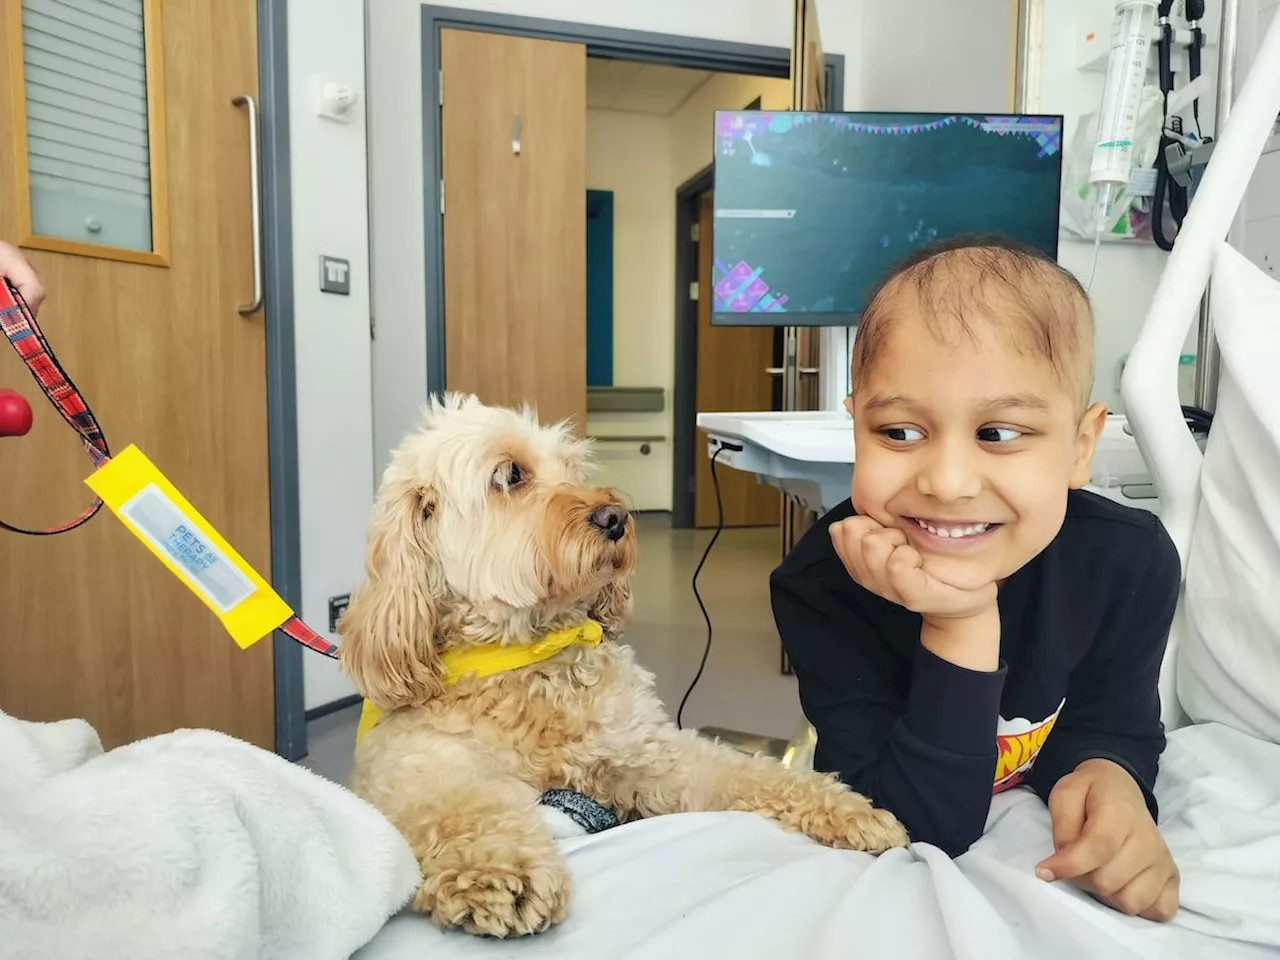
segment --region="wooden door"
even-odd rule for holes
[[[59,357],[97,414],[114,452],[136,442],[259,572],[270,573],[270,560],[264,315],[241,316],[236,306],[253,298],[248,119],[231,98],[258,92],[255,0],[148,3],[146,106],[163,124],[150,130],[151,184],[155,253],[130,255],[70,241],[19,237],[19,224],[26,219],[26,96],[16,83],[0,102],[0,235],[24,244],[49,293],[39,319]],[[270,640],[240,651],[207,609],[105,510],[88,525],[61,537],[35,538],[0,533],[0,709],[33,721],[82,716],[94,724],[107,747],[185,726],[216,728],[270,749],[274,742],[273,664]],[[0,441],[0,516],[26,527],[49,526],[73,517],[88,503],[88,457],[7,345],[0,344],[0,384],[23,392],[37,413],[28,437]],[[0,0],[5,7],[0,76],[23,77],[23,9],[17,0]],[[92,93],[70,84],[59,102],[94,110]],[[53,80],[31,68],[32,83]],[[122,7],[110,6],[101,15],[115,18]]]
[[[766,371],[774,362],[772,327],[728,327],[711,325],[713,237],[714,222],[712,194],[704,194],[699,205],[698,267],[698,307],[696,409],[701,412],[745,412],[772,409],[773,379]],[[780,519],[781,496],[776,488],[758,483],[754,475],[722,467],[717,470],[726,527],[776,526]],[[715,527],[718,514],[709,458],[705,454],[705,436],[700,430],[696,435],[695,527]]]
[[[486,402],[507,405],[535,404],[543,421],[572,418],[580,432],[586,429],[586,282],[585,278],[586,118],[586,57],[583,45],[446,29],[441,36],[446,378],[448,389],[476,393]]]

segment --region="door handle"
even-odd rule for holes
[[[801,375],[818,375],[820,371],[818,367],[800,367],[797,372]],[[774,376],[782,376],[785,372],[784,368],[780,367],[769,367],[764,369],[764,373]]]
[[[231,102],[236,106],[247,106],[249,125],[251,212],[252,226],[253,294],[252,301],[237,308],[241,315],[248,316],[257,312],[263,307],[262,228],[260,169],[259,122],[258,104],[252,95],[244,94],[233,97]]]

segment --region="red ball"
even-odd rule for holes
[[[6,389],[0,389],[0,437],[11,436],[22,436],[28,433],[32,425],[33,416],[31,407],[23,397],[14,391]]]

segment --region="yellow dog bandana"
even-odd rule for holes
[[[601,643],[603,632],[601,624],[591,619],[580,625],[555,631],[530,643],[501,646],[492,644],[446,652],[440,657],[446,670],[445,683],[455,684],[465,676],[483,678],[529,666],[549,659],[570,646],[581,645],[596,647]],[[357,744],[381,719],[382,711],[365,698],[356,736]]]

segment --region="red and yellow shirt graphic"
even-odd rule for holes
[[[1020,784],[1033,765],[1037,756],[1053,728],[1065,702],[1065,697],[1050,715],[1044,719],[1034,723],[1024,718],[1007,719],[999,717],[997,729],[998,758],[995,772],[993,793],[999,793]]]

